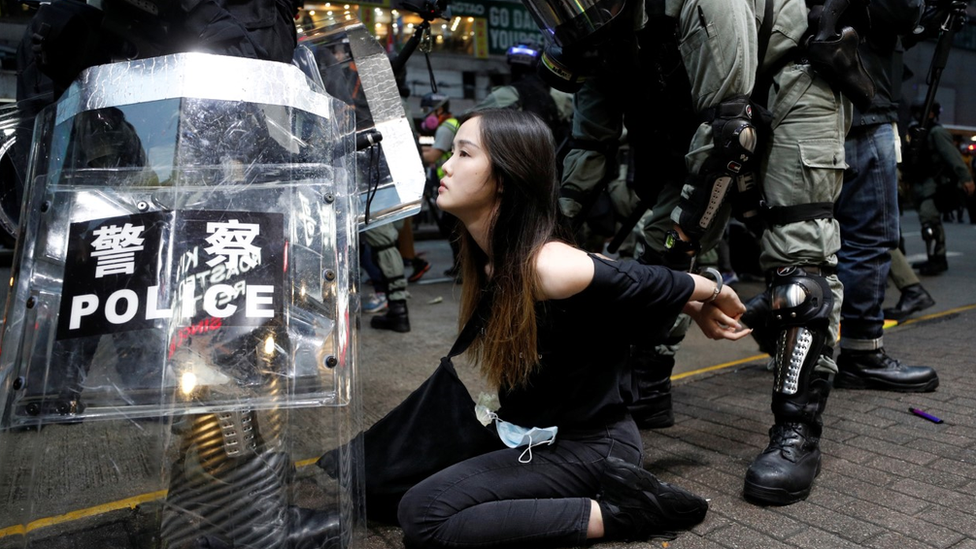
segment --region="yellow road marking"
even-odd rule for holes
[[[52,526],[127,508],[132,509],[141,504],[166,498],[168,490],[161,490],[155,492],[143,494],[124,499],[70,512],[60,515],[38,519],[31,522],[26,525],[14,525],[0,529],[0,539],[14,535],[24,535],[36,529]],[[319,458],[310,458],[295,462],[296,467],[302,468],[316,462]]]
[[[760,354],[754,356],[703,368],[670,376],[672,381],[675,381],[686,377],[723,369],[742,364],[770,357],[768,354]]]
[[[976,304],[963,306],[937,313],[933,313],[928,315],[924,315],[920,317],[907,320],[896,325],[904,326],[919,322],[953,314],[969,310],[976,309]]]
[[[0,538],[12,535],[24,535],[34,530],[102,514],[117,510],[128,508],[133,509],[140,504],[164,498],[168,491],[162,490],[155,492],[138,495],[133,497],[87,508],[70,512],[60,515],[38,519],[25,525],[16,525],[0,529]]]
[[[707,367],[679,374],[672,375],[671,380],[673,381],[692,376],[728,368],[735,366],[768,358],[769,354],[760,354],[733,361]],[[971,304],[936,313],[931,314],[908,320],[900,323],[895,321],[885,321],[884,329],[886,329],[898,326],[904,326],[927,320],[929,320],[969,310],[976,309],[976,304]]]

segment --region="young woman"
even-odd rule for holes
[[[617,262],[581,251],[563,241],[557,218],[557,186],[553,139],[547,126],[535,115],[506,109],[479,111],[460,126],[438,190],[437,206],[460,219],[463,289],[460,320],[463,324],[477,314],[483,330],[469,351],[489,381],[499,389],[498,432],[513,447],[478,456],[436,473],[410,490],[400,502],[398,517],[407,547],[479,547],[515,545],[581,545],[593,538],[639,540],[694,526],[704,518],[708,503],[698,496],[662,482],[641,468],[643,445],[637,428],[627,411],[630,378],[625,366],[631,342],[663,335],[681,310],[691,315],[710,338],[736,340],[749,333],[739,327],[738,318],[746,309],[732,290],[704,277],[628,262]]]

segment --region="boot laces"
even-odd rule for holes
[[[808,444],[813,438],[807,433],[808,427],[802,423],[777,423],[770,428],[770,441],[764,453],[780,452],[784,458],[794,462],[806,451],[805,449]]]
[[[880,349],[880,359],[879,361],[881,365],[882,369],[889,370],[902,370],[903,366],[900,361],[886,354],[885,349]]]

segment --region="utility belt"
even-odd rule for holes
[[[772,77],[790,62],[809,65],[836,90],[848,97],[860,110],[867,110],[876,92],[873,81],[864,68],[858,52],[858,44],[870,30],[870,18],[867,10],[868,0],[805,0],[809,10],[807,30],[801,38],[800,45],[757,76],[755,90],[768,90]],[[764,19],[759,31],[759,58],[762,63],[772,30],[773,0],[765,0]],[[764,97],[754,96],[760,104],[765,104]]]
[[[765,281],[767,286],[771,283],[776,274],[783,269],[788,269],[792,268],[806,275],[821,278],[836,276],[838,269],[834,266],[823,264],[817,265],[805,264],[786,267],[768,269],[764,274]]]
[[[801,41],[802,62],[806,61],[836,90],[848,97],[859,109],[864,110],[869,107],[876,91],[873,80],[866,71],[858,53],[858,45],[870,31],[871,25],[868,10],[868,0],[807,0],[807,6],[810,10],[808,18],[808,29]]]

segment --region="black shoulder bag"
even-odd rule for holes
[[[353,448],[362,448],[363,456],[351,456],[352,462],[363,462],[367,516],[371,519],[396,524],[398,503],[408,490],[429,476],[459,462],[492,451],[504,448],[494,429],[483,425],[477,418],[474,401],[458,376],[451,359],[468,348],[481,329],[483,314],[488,300],[483,299],[476,312],[465,326],[447,356],[443,357],[435,371],[399,405],[365,431],[355,435],[363,440]],[[316,463],[335,479],[340,471],[339,451],[333,450],[323,455]],[[353,478],[354,486],[360,480]]]

